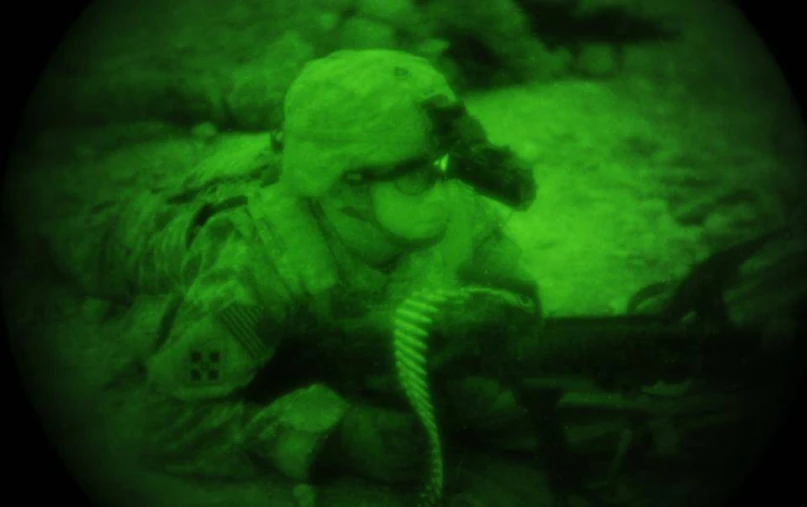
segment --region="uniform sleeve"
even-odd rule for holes
[[[186,400],[198,400],[224,397],[247,385],[261,367],[273,357],[277,348],[288,332],[289,312],[292,299],[269,259],[262,257],[261,250],[238,226],[242,211],[235,210],[212,216],[199,232],[181,266],[181,282],[184,289],[184,300],[171,327],[169,338],[147,364],[151,385],[160,392]]]
[[[233,209],[210,216],[198,233],[182,265],[181,278],[185,290],[183,302],[171,327],[169,340],[147,361],[148,381],[155,408],[149,416],[149,460],[154,466],[177,473],[213,477],[237,477],[260,471],[261,466],[269,466],[298,481],[307,481],[311,470],[328,437],[338,425],[349,404],[323,385],[307,386],[287,393],[267,405],[251,402],[238,392],[250,383],[261,368],[271,368],[277,349],[295,328],[290,309],[294,300],[271,260],[253,239],[252,223],[242,210]]]

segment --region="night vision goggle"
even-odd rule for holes
[[[479,120],[470,115],[462,102],[449,100],[441,95],[422,104],[432,122],[432,130],[438,141],[440,147],[438,151],[445,154],[445,177],[459,180],[469,185],[479,193],[519,211],[523,211],[530,207],[536,198],[537,187],[532,170],[520,161],[511,149],[491,144]]]

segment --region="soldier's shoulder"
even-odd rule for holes
[[[331,251],[308,201],[303,200],[291,193],[280,184],[270,186],[255,190],[248,195],[249,201],[245,214],[254,230],[254,236],[264,253],[275,262],[294,292],[305,292],[316,294],[333,286],[338,281]]]
[[[259,369],[273,355],[276,344],[271,342],[272,334],[266,334],[267,343],[243,343],[233,337],[213,314],[194,314],[193,306],[187,306],[180,311],[171,337],[146,363],[149,381],[153,388],[165,394],[189,401],[216,398],[226,396],[247,385]]]
[[[248,181],[240,184],[237,188],[219,189],[215,196],[209,196],[207,200],[208,212],[211,218],[220,223],[229,223],[244,237],[260,239],[259,226],[268,226],[274,229],[283,222],[298,220],[295,215],[300,212],[297,206],[291,205],[292,199],[274,183],[268,183],[260,181]]]

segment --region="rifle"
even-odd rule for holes
[[[471,357],[459,357],[438,370],[430,369],[435,381],[471,373],[496,377],[504,376],[510,380],[527,379],[535,385],[537,379],[564,377],[591,382],[606,388],[647,385],[660,381],[674,382],[696,375],[722,380],[734,381],[765,371],[778,371],[787,354],[775,356],[760,354],[760,346],[765,337],[763,329],[744,329],[730,323],[725,316],[722,294],[741,264],[771,240],[785,233],[784,229],[719,251],[695,266],[672,292],[672,296],[661,311],[649,315],[565,316],[545,317],[525,334],[506,337],[500,322],[492,322],[467,339],[482,342],[482,354]],[[323,381],[336,386],[356,383],[357,379],[375,379],[390,375],[394,370],[392,347],[385,328],[373,327],[386,319],[380,315],[377,320],[361,323],[346,332],[344,328],[314,329],[284,342],[267,373],[272,376],[262,386],[273,386],[272,395],[294,387],[288,382],[301,383]],[[381,403],[398,405],[402,402],[399,392],[392,393],[389,388],[359,387],[358,397],[368,396]],[[428,339],[439,343],[442,338],[435,336]],[[300,315],[299,321],[312,321]],[[695,315],[693,319],[686,319],[687,314]]]
[[[715,385],[759,384],[760,379],[781,379],[790,354],[762,355],[759,347],[765,336],[764,330],[740,328],[728,322],[720,304],[728,281],[744,261],[784,231],[778,231],[717,253],[694,267],[672,292],[672,297],[661,311],[647,315],[546,317],[528,333],[502,340],[502,327],[494,323],[478,331],[477,340],[491,345],[474,357],[462,357],[438,370],[429,369],[430,385],[437,399],[436,407],[446,439],[459,438],[467,442],[481,439],[462,439],[439,403],[443,380],[461,377],[470,373],[499,379],[513,391],[517,404],[525,408],[539,447],[530,450],[530,456],[540,456],[541,467],[549,472],[554,488],[562,495],[585,490],[585,485],[568,480],[581,477],[581,464],[573,454],[587,445],[585,436],[575,435],[566,428],[561,413],[580,409],[621,413],[632,420],[657,420],[699,413],[708,418],[741,409],[745,412],[754,410],[744,394],[732,403],[719,389],[701,394],[699,399],[674,400],[642,399],[636,396],[643,387],[659,381],[678,382],[695,377]],[[408,409],[396,380],[384,386],[355,385],[357,379],[388,377],[394,369],[392,345],[384,333],[373,340],[372,331],[355,329],[348,333],[337,330],[312,330],[307,337],[286,341],[273,360],[269,376],[260,391],[265,395],[315,381],[327,382],[348,396],[383,405]],[[606,478],[613,478],[620,468],[630,443],[630,433],[622,432]]]
[[[740,327],[728,321],[723,295],[742,264],[771,241],[790,232],[785,228],[722,250],[693,267],[689,274],[671,291],[671,297],[660,311],[647,315],[547,317],[530,336],[522,336],[496,355],[495,348],[486,349],[480,369],[503,380],[513,389],[517,403],[525,408],[538,444],[532,451],[540,453],[554,490],[562,497],[588,489],[579,478],[584,466],[574,455],[592,445],[577,421],[570,423],[563,413],[606,414],[629,422],[610,443],[614,451],[601,486],[610,484],[620,471],[632,442],[644,432],[653,434],[656,441],[677,441],[682,431],[752,419],[778,411],[782,386],[804,368],[800,362],[803,342],[791,342],[788,347],[762,353],[765,340],[769,338],[763,328]],[[677,382],[694,379],[701,391],[669,398],[642,396],[642,387],[661,381]],[[802,308],[806,300],[802,289],[791,314],[798,326],[791,330],[791,339],[805,329]],[[603,504],[596,498],[588,498],[593,505]],[[462,440],[473,443],[481,439],[470,437]],[[641,290],[636,299],[652,291]]]
[[[763,342],[767,337],[764,329],[738,326],[729,321],[724,295],[743,264],[773,240],[790,234],[792,229],[785,227],[719,251],[693,267],[688,275],[673,288],[665,305],[656,313],[598,316],[545,317],[530,335],[518,338],[493,360],[501,363],[500,369],[520,378],[562,375],[573,375],[593,379],[621,377],[634,383],[651,383],[659,380],[677,381],[694,374],[723,377],[741,374],[748,376],[752,374],[751,368],[775,370],[778,361],[769,354],[760,354]],[[799,310],[807,300],[805,284],[800,282],[800,301],[794,301],[791,318],[803,327]],[[638,306],[639,300],[656,288],[655,284],[639,291],[631,302],[629,308]],[[797,263],[806,253],[803,248],[792,255]],[[483,333],[495,335],[495,328],[487,328]],[[481,335],[480,340],[491,339]]]

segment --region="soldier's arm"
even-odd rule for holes
[[[236,209],[211,215],[198,232],[183,264],[183,279],[189,282],[167,340],[147,362],[149,392],[167,411],[155,410],[150,422],[152,439],[152,462],[161,467],[179,472],[221,476],[246,473],[258,462],[276,468],[296,480],[308,480],[311,468],[327,437],[338,425],[347,409],[347,403],[327,387],[304,385],[264,404],[246,395],[258,373],[273,369],[288,370],[279,363],[278,350],[295,340],[296,323],[292,310],[300,301],[285,287],[272,262],[249,236],[247,219]]]

